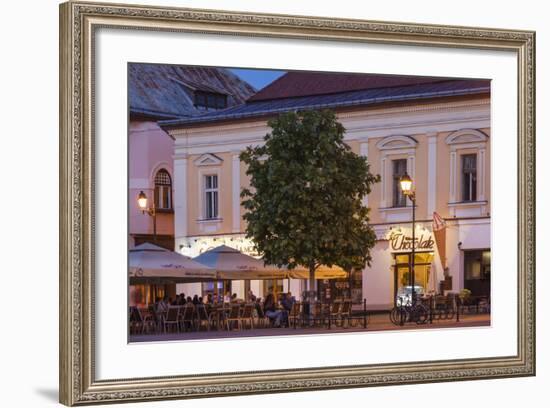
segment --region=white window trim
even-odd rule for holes
[[[406,200],[406,207],[392,207],[393,201],[392,187],[393,175],[392,160],[405,159],[407,160],[407,172],[413,180],[413,187],[414,189],[415,171],[415,149],[410,149],[406,150],[400,149],[399,150],[387,151],[383,151],[381,157],[381,193],[380,208],[406,208],[411,206],[410,200]]]
[[[188,232],[188,207],[187,203],[188,199],[188,159],[186,154],[180,154],[182,153],[173,155],[174,163],[174,168],[172,182],[172,189],[174,216],[174,230],[176,238],[178,238],[186,236]]]
[[[428,143],[428,173],[427,200],[427,217],[431,217],[436,208],[437,186],[437,132],[428,132],[426,135]]]
[[[222,164],[223,160],[219,157],[215,155],[210,153],[205,153],[207,154],[203,154],[198,158],[194,160],[194,164],[197,166],[218,166]]]
[[[418,143],[417,140],[410,136],[404,135],[391,135],[393,136],[388,136],[382,139],[375,144],[377,148],[382,151],[390,150],[409,149],[415,149]]]
[[[410,213],[412,208],[412,205],[404,207],[391,207],[379,208],[379,211],[382,212],[392,212],[397,213],[401,212],[406,213]],[[418,205],[415,207],[418,208]]]
[[[461,201],[466,202],[473,202],[477,201],[478,192],[479,188],[479,184],[484,184],[479,182],[479,178],[478,177],[480,169],[479,168],[479,155],[477,151],[474,153],[466,153],[460,154],[460,187]],[[464,186],[463,186],[465,174],[464,165],[466,155],[467,156],[475,156],[475,173],[471,172],[468,173],[469,177],[468,178],[468,194],[464,194]],[[475,174],[475,184],[471,175],[472,173]],[[472,199],[474,196],[474,190],[476,199],[474,200]],[[467,201],[464,196],[468,196],[469,198]]]
[[[240,172],[241,170],[240,151],[233,151],[232,154],[232,233],[240,232],[241,216],[241,212],[240,195],[241,187]],[[218,188],[219,190],[219,183]]]
[[[448,135],[445,140],[450,149],[450,157],[449,164],[450,168],[449,175],[449,197],[448,204],[451,209],[451,214],[454,215],[454,207],[467,203],[473,205],[487,205],[485,194],[486,189],[485,170],[486,151],[489,138],[485,133],[475,129],[462,129]],[[477,155],[476,163],[477,181],[477,194],[476,201],[470,202],[465,202],[459,201],[461,194],[459,187],[460,181],[459,177],[462,177],[462,172],[459,170],[462,162],[459,157],[466,153],[466,150],[475,150]]]
[[[210,192],[211,196],[211,200],[206,199],[204,211],[205,215],[204,219],[211,220],[218,219],[219,211],[219,182],[218,175],[214,174],[206,174],[204,177],[204,182],[207,179],[211,179],[212,185],[216,185],[211,187],[204,186],[204,195],[207,196]],[[210,212],[211,216],[208,215]]]
[[[381,154],[381,169],[380,173],[381,179],[381,192],[380,207],[385,208],[392,207],[388,204],[393,200],[392,188],[393,172],[391,161],[400,158],[407,159],[407,172],[414,182],[415,178],[415,155],[418,142],[415,138],[405,135],[391,135],[380,140],[375,144]],[[399,208],[405,208],[410,207],[411,203],[407,199],[406,207],[396,207]]]
[[[488,136],[480,130],[474,129],[462,129],[452,133],[447,136],[445,140],[448,145],[464,144],[473,143],[484,143],[488,140]]]
[[[197,223],[218,223],[222,221],[223,217],[222,213],[221,196],[221,170],[220,166],[215,168],[203,169],[199,169],[198,174],[198,188],[199,186],[198,203],[199,207]],[[206,192],[205,183],[205,177],[210,175],[216,175],[218,179],[218,214],[217,218],[209,219],[206,218],[205,207],[205,196]]]
[[[485,205],[488,203],[485,199],[484,201],[477,200],[475,201],[455,202],[449,202],[448,205],[450,207],[473,207],[481,205]]]
[[[360,145],[360,156],[367,158],[367,162],[368,160],[368,139],[367,141],[361,142]],[[364,196],[362,200],[364,206],[367,207],[368,207],[368,194]],[[370,161],[369,164],[371,164]]]

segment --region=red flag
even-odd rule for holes
[[[443,270],[447,269],[446,268],[446,229],[447,225],[443,218],[435,211],[433,214],[433,230],[434,236],[439,254],[440,259]]]

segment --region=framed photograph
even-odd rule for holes
[[[524,31],[141,6],[70,2],[60,5],[60,401],[67,405],[202,397],[535,375],[535,32]]]

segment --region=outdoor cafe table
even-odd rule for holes
[[[230,310],[230,306],[227,304],[223,304],[221,305],[212,305],[209,312],[209,317],[211,321],[212,322],[216,321],[216,325],[217,329],[220,329],[221,325],[226,318]]]

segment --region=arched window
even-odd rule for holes
[[[155,205],[156,209],[164,210],[172,208],[171,179],[169,173],[164,169],[160,169],[155,176]]]

